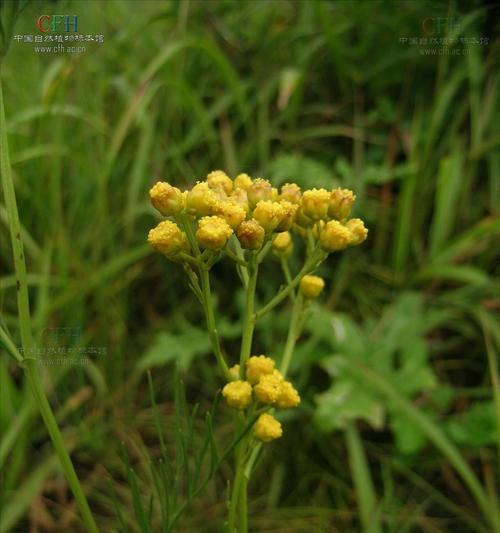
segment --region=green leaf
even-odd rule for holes
[[[164,365],[175,361],[179,366],[179,371],[186,371],[196,357],[207,354],[212,350],[208,336],[204,330],[190,326],[189,329],[181,333],[175,334],[168,332],[161,333],[156,338],[152,346],[144,356],[137,362],[137,370],[142,371],[152,367]]]

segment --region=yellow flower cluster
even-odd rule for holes
[[[336,188],[330,191],[321,188],[302,191],[296,183],[285,183],[279,191],[266,179],[251,177],[247,174],[240,174],[233,179],[220,169],[209,173],[205,180],[197,182],[189,191],[183,192],[168,183],[159,181],[150,190],[151,203],[163,216],[171,218],[167,226],[163,222],[149,233],[148,240],[153,247],[173,260],[180,251],[189,253],[184,232],[186,221],[196,224],[195,237],[200,248],[217,251],[223,249],[233,233],[245,250],[258,250],[270,239],[275,254],[285,257],[292,252],[293,242],[290,230],[305,237],[310,229],[313,238],[327,252],[333,252],[361,243],[366,239],[368,231],[360,219],[348,219],[355,199],[352,190]]]
[[[285,380],[282,375],[275,367],[275,362],[265,355],[251,356],[247,361],[245,367],[245,380],[240,379],[240,368],[237,364],[229,370],[233,380],[224,386],[222,393],[229,406],[238,409],[245,409],[251,405],[253,399],[260,405],[285,409],[297,407],[300,402],[300,397],[297,391],[290,382]],[[262,414],[254,426],[254,433],[257,439],[266,442],[282,436],[281,424],[270,414]]]

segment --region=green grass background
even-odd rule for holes
[[[331,257],[320,270],[328,286],[301,338],[291,371],[304,399],[299,410],[284,420],[285,437],[269,446],[249,487],[251,531],[361,531],[359,496],[348,461],[349,435],[360,435],[377,498],[376,512],[387,532],[489,531],[486,520],[451,464],[400,406],[407,401],[440,428],[478,475],[494,509],[498,478],[499,412],[493,396],[500,339],[499,311],[500,101],[498,8],[481,2],[222,1],[109,1],[30,2],[18,18],[14,34],[37,35],[36,20],[41,14],[77,14],[80,34],[104,34],[104,43],[85,43],[85,53],[35,53],[34,44],[12,41],[2,67],[9,140],[29,276],[31,306],[37,346],[51,344],[55,328],[74,328],[84,349],[101,348],[105,353],[88,356],[90,363],[41,366],[50,398],[100,528],[104,531],[140,530],[142,511],[157,532],[163,519],[153,476],[161,450],[145,371],[151,370],[160,423],[170,461],[180,463],[174,402],[175,363],[185,386],[188,405],[200,404],[191,432],[194,449],[204,434],[204,415],[220,386],[199,306],[189,290],[181,269],[149,251],[144,237],[157,218],[148,201],[148,190],[158,176],[185,188],[214,168],[267,177],[276,185],[295,180],[303,187],[351,187],[358,196],[354,214],[364,219],[371,232],[364,246]],[[0,368],[1,531],[80,531],[79,518],[21,371],[3,353]],[[179,521],[178,531],[221,531],[225,513],[225,485],[232,468],[226,463]],[[214,269],[221,332],[229,359],[236,360],[242,295],[233,266],[225,261]],[[422,21],[430,17],[461,17],[461,37],[488,37],[487,44],[458,44],[461,55],[427,55],[422,50],[444,46],[403,43],[402,38],[423,38]],[[0,202],[0,321],[18,339],[16,291],[6,213]],[[253,352],[281,356],[290,309],[283,304],[258,329]],[[389,395],[340,364],[346,358],[378,373],[397,395]],[[283,280],[272,260],[262,270],[257,296],[263,303]],[[217,443],[228,443],[231,427],[230,415],[222,406],[215,415],[214,432]]]

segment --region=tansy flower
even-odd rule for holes
[[[250,404],[252,397],[252,387],[247,381],[237,380],[226,384],[222,390],[222,394],[226,400],[227,404],[231,407],[239,409],[245,409]]]
[[[345,225],[350,230],[352,234],[352,238],[350,244],[351,246],[358,245],[365,241],[367,237],[368,233],[368,229],[365,227],[364,223],[361,219],[357,218],[356,219],[352,219],[348,221]]]
[[[302,210],[304,215],[316,221],[327,217],[330,199],[330,193],[325,189],[319,189],[313,188],[313,189],[305,191],[302,196]]]
[[[228,177],[226,173],[220,170],[216,170],[211,172],[207,175],[206,179],[208,186],[212,189],[221,189],[228,195],[230,194],[233,188],[233,184],[232,180]]]
[[[285,208],[280,203],[267,200],[263,200],[258,202],[253,212],[252,216],[264,229],[266,233],[270,233],[276,229],[286,214]]]
[[[261,248],[264,240],[265,234],[264,228],[254,219],[250,219],[242,222],[238,227],[236,231],[237,238],[244,249],[255,250]]]
[[[248,199],[246,191],[240,187],[234,189],[230,196],[228,198],[229,201],[238,205],[242,207],[245,211],[245,213],[248,213],[249,209]]]
[[[294,204],[299,205],[301,202],[301,189],[297,184],[293,183],[285,183],[281,188],[281,193],[279,198]]]
[[[352,237],[351,231],[346,227],[336,220],[331,220],[325,225],[320,234],[320,241],[322,246],[325,251],[332,252],[344,249],[350,244]]]
[[[290,408],[294,408],[298,406],[300,402],[300,397],[297,391],[289,381],[283,381],[281,384],[281,391],[279,396],[276,402],[276,407],[284,409]]]
[[[263,442],[267,442],[281,437],[283,432],[280,422],[275,419],[272,415],[264,413],[260,415],[254,426],[254,434],[257,439]]]
[[[205,216],[213,214],[214,210],[219,202],[218,198],[214,190],[210,189],[207,182],[198,182],[188,193],[186,199],[186,204],[188,212],[193,215],[200,216]]]
[[[280,256],[288,256],[292,252],[293,246],[291,235],[288,231],[286,231],[277,234],[273,241],[273,249],[276,254]]]
[[[275,363],[272,359],[263,355],[257,356],[251,356],[246,362],[246,378],[251,384],[255,384],[259,382],[260,378],[265,375],[273,374]]]
[[[170,257],[172,257],[182,251],[188,251],[189,247],[188,247],[186,235],[181,231],[177,224],[168,220],[166,220],[161,222],[154,228],[149,231],[148,238],[148,243],[156,250]]]
[[[247,189],[248,200],[250,207],[255,207],[260,201],[267,200],[271,200],[273,195],[272,187],[269,181],[261,178],[256,178],[252,183]]]
[[[247,191],[252,184],[252,179],[248,174],[242,173],[237,176],[234,180],[234,184],[235,188],[240,188]]]
[[[352,191],[348,189],[342,189],[338,188],[332,190],[330,196],[328,212],[329,216],[338,220],[341,220],[348,217],[350,213],[356,197]]]
[[[273,373],[262,376],[259,381],[254,387],[255,397],[261,402],[265,404],[271,405],[275,403],[278,399],[281,393],[281,389],[282,377],[277,375]]]
[[[319,296],[325,285],[323,278],[313,275],[305,275],[300,282],[300,292],[305,298],[309,299],[313,299]]]
[[[291,229],[295,220],[296,214],[299,206],[290,202],[286,200],[280,200],[279,203],[284,209],[285,213],[277,227],[276,230],[282,232]]]
[[[182,192],[177,188],[172,186],[168,183],[159,181],[149,191],[151,201],[153,206],[164,216],[174,216],[180,213],[184,207],[184,198]]]
[[[216,214],[223,218],[229,225],[233,229],[239,226],[241,222],[245,220],[246,216],[246,210],[242,206],[228,200],[228,201],[221,202],[216,206],[214,210]]]
[[[206,216],[199,220],[198,225],[198,229],[196,232],[196,237],[198,242],[203,248],[207,248],[213,250],[218,250],[225,246],[229,238],[233,232],[228,223],[223,219],[217,216]]]

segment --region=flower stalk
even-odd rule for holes
[[[286,380],[296,342],[302,329],[304,314],[311,300],[318,297],[324,286],[324,279],[310,274],[332,253],[361,243],[366,239],[367,231],[360,219],[347,219],[355,197],[351,191],[341,190],[310,189],[302,194],[297,184],[284,184],[280,192],[264,179],[241,174],[232,180],[222,171],[212,171],[205,179],[184,192],[166,182],[157,182],[150,191],[152,205],[166,218],[148,233],[148,241],[155,249],[174,262],[183,264],[190,281],[190,287],[203,306],[213,351],[222,376],[226,382],[221,393],[230,408],[237,410],[235,417],[234,479],[228,504],[227,533],[246,533],[248,529],[248,485],[253,468],[263,443],[268,443],[284,435],[282,425],[274,415],[276,410],[296,408],[300,402],[300,395],[291,382]],[[233,261],[245,293],[239,363],[229,368],[229,355],[224,355],[217,329],[210,285],[211,266],[224,257]],[[274,359],[264,355],[251,355],[256,323],[288,297],[292,301],[292,311],[280,369],[276,368]],[[256,311],[256,296],[260,263],[272,255],[280,261],[286,283],[264,306]],[[307,252],[302,268],[293,278],[286,260],[294,251],[293,233],[302,238]]]

